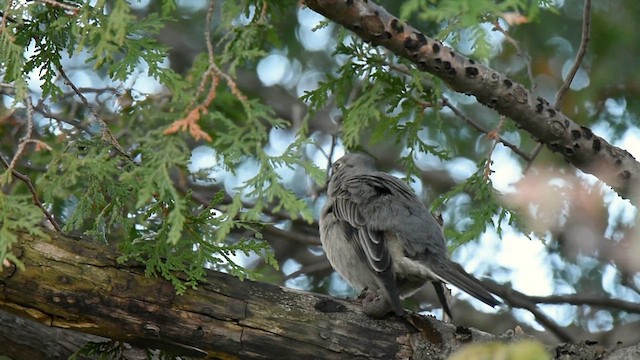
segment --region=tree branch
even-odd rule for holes
[[[61,228],[53,216],[45,207],[38,197],[37,192],[30,178],[26,175],[14,169],[4,158],[0,153],[0,163],[2,163],[6,169],[11,170],[12,176],[21,181],[26,185],[32,197],[32,203],[39,208],[46,217],[54,229],[61,232]]]
[[[384,321],[371,319],[364,315],[360,305],[347,301],[261,283],[240,280],[228,274],[210,271],[198,290],[192,290],[178,297],[166,280],[144,276],[144,269],[132,264],[118,264],[115,250],[86,240],[80,242],[44,229],[51,238],[45,239],[23,234],[13,251],[26,266],[26,270],[6,269],[0,274],[0,309],[52,326],[74,330],[146,347],[167,349],[177,354],[223,358],[312,358],[317,359],[356,358],[388,359],[415,355],[417,346],[429,346],[436,358],[442,359],[464,343],[456,334],[463,330],[467,335],[466,340],[480,341],[494,339],[492,335],[473,329],[460,329],[428,317],[414,316],[413,320],[422,333],[410,333],[405,323],[394,316]]]
[[[85,106],[91,113],[96,120],[101,126],[102,138],[110,143],[116,150],[119,153],[132,163],[135,164],[135,162],[128,153],[124,150],[115,137],[114,137],[107,124],[102,117],[89,103],[87,99],[80,90],[69,78],[61,66],[57,66],[57,70],[64,80],[65,84],[72,88],[74,92],[80,99]]]
[[[118,264],[118,255],[113,249],[86,239],[80,242],[51,231],[43,230],[51,237],[46,240],[21,233],[19,243],[12,250],[26,266],[24,272],[13,267],[0,272],[0,309],[48,325],[100,336],[144,347],[167,349],[178,355],[219,358],[286,358],[343,359],[358,358],[381,359],[401,358],[414,359],[444,359],[461,346],[469,342],[497,340],[510,341],[525,336],[521,334],[513,336],[513,331],[497,337],[474,329],[442,323],[431,317],[410,315],[419,332],[411,331],[404,322],[395,317],[376,321],[363,314],[360,305],[348,301],[256,282],[243,281],[226,274],[210,271],[198,290],[192,290],[178,297],[166,280],[144,276],[144,269],[134,264]],[[620,350],[609,351],[592,343],[569,344],[574,349],[612,356]],[[3,325],[0,329],[0,338],[12,338]],[[564,351],[568,344],[548,349],[552,352]],[[567,360],[582,358],[575,354],[562,357]],[[37,330],[39,334],[55,333]]]
[[[591,4],[591,0],[585,0],[584,5],[583,16],[582,33],[581,42],[573,64],[566,78],[561,87],[557,92],[554,104],[554,108],[559,109],[566,92],[568,91],[573,80],[587,51],[587,47],[590,39],[590,28]]]
[[[585,0],[584,4],[583,19],[581,42],[573,64],[564,82],[556,94],[556,96],[553,107],[558,110],[566,93],[569,89],[574,78],[586,53],[587,47],[589,40],[590,28],[591,0]],[[532,152],[530,157],[531,159],[527,166],[527,170],[532,165],[533,161],[541,151],[543,144],[539,142]]]
[[[536,296],[529,296],[517,291],[495,283],[484,281],[483,283],[488,290],[502,298],[509,305],[513,307],[526,309],[533,313],[537,321],[555,334],[563,341],[576,341],[569,331],[559,326],[538,309],[537,305],[541,303],[546,304],[558,304],[587,305],[621,310],[633,313],[640,313],[640,305],[623,300],[598,297],[592,297],[578,294],[568,295]]]
[[[594,175],[614,189],[620,196],[630,199],[633,204],[640,205],[640,195],[637,183],[640,176],[640,163],[627,151],[614,146],[595,134],[588,128],[581,126],[554,108],[543,98],[533,94],[522,85],[510,79],[505,75],[463,56],[436,40],[426,36],[414,28],[388,13],[385,9],[371,1],[357,0],[305,0],[308,7],[351,30],[364,40],[385,47],[394,53],[415,63],[419,69],[439,77],[454,91],[474,95],[479,102],[512,119],[517,126],[528,132],[537,140],[545,144],[554,152],[560,153],[566,161],[585,172]]]
[[[448,108],[459,118],[478,131],[485,134],[485,135],[489,135],[490,131],[486,130],[472,119],[467,116],[450,102],[446,97],[442,96],[441,99],[443,106]],[[517,155],[528,161],[530,157],[526,153],[515,145],[505,139],[496,132],[496,140],[504,145],[504,146],[509,148]]]

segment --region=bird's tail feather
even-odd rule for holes
[[[444,312],[448,315],[450,319],[454,319],[448,303],[445,287],[444,283],[438,281],[436,282],[432,282],[433,285]]]
[[[457,287],[461,290],[469,294],[488,305],[493,307],[500,304],[498,300],[494,298],[492,294],[487,290],[484,287],[480,281],[468,273],[458,264],[452,261],[447,260],[447,262],[436,267],[433,267],[433,271],[443,280],[448,283]]]

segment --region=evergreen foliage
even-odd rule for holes
[[[319,185],[324,180],[323,172],[303,157],[303,149],[311,140],[303,125],[294,142],[279,156],[269,156],[264,150],[270,129],[288,127],[265,103],[242,94],[233,82],[213,70],[206,53],[199,57],[184,76],[166,66],[167,47],[156,40],[158,35],[177,7],[174,1],[159,1],[155,11],[140,19],[125,0],[95,2],[67,1],[63,7],[37,2],[8,7],[4,29],[0,34],[3,45],[0,57],[4,70],[3,81],[15,87],[14,105],[24,108],[28,82],[35,77],[41,81],[37,102],[43,109],[68,106],[77,95],[60,77],[64,58],[82,55],[97,73],[110,78],[114,87],[100,91],[112,96],[132,96],[126,85],[143,64],[148,76],[157,79],[167,90],[167,94],[138,94],[135,105],[117,108],[105,106],[98,94],[84,107],[68,114],[85,126],[74,129],[65,122],[38,116],[30,119],[47,150],[18,153],[3,148],[4,157],[37,163],[47,169],[43,174],[31,173],[44,203],[61,222],[63,231],[88,235],[105,242],[116,238],[123,253],[121,260],[135,259],[146,264],[148,275],[159,275],[171,281],[179,293],[197,285],[207,267],[227,270],[242,278],[255,278],[256,274],[236,263],[232,255],[237,252],[261,254],[270,265],[278,266],[267,244],[259,239],[265,206],[310,221],[314,220],[307,203],[284,186],[276,169],[302,167]],[[442,88],[438,79],[413,71],[404,74],[392,69],[406,63],[343,32],[333,56],[345,58],[341,67],[302,98],[313,109],[322,109],[332,97],[343,114],[340,139],[348,149],[362,145],[364,133],[372,144],[393,135],[396,143],[409,149],[402,159],[408,177],[419,173],[412,156],[420,151],[448,160],[451,150],[423,137],[424,126],[439,127],[439,112],[424,112],[423,101],[436,103]],[[216,67],[225,68],[232,79],[239,68],[250,66],[267,54],[268,48],[282,44],[273,24],[293,2],[225,2],[219,15]],[[220,163],[231,173],[240,162],[251,157],[260,167],[256,175],[236,188],[229,204],[223,205],[221,192],[205,207],[177,188],[173,176],[179,172],[199,181],[215,181],[206,174],[189,172],[190,150],[189,142],[207,138]],[[420,12],[420,20],[440,22],[452,18],[441,35],[448,35],[464,27],[475,26],[480,18],[527,7],[533,16],[541,4],[520,0],[496,5],[491,1],[463,1],[433,5],[423,1],[406,1],[400,11],[405,18]],[[10,251],[18,230],[44,236],[35,225],[42,221],[42,212],[31,202],[27,189],[0,194],[3,207],[0,234],[0,259],[16,260]],[[456,237],[464,243],[480,235],[495,215],[506,216],[505,210],[495,203],[488,179],[474,176],[443,199],[464,191],[478,194],[476,202],[492,204],[474,216],[474,225]],[[229,241],[229,235],[233,229],[247,229],[248,237]],[[475,35],[477,50],[482,52],[487,40]],[[2,176],[3,185],[11,181],[11,171],[6,168]],[[354,84],[360,87],[353,99]],[[121,133],[117,141],[110,134]]]
[[[3,17],[0,26],[0,99],[0,154],[4,164],[0,171],[0,258],[22,266],[11,249],[19,233],[47,236],[38,226],[54,226],[45,215],[52,214],[64,232],[77,235],[83,240],[118,244],[122,261],[143,262],[148,276],[160,276],[170,281],[179,294],[197,286],[209,269],[227,271],[243,279],[254,279],[269,272],[250,268],[237,260],[237,255],[257,256],[276,269],[279,265],[270,245],[263,239],[262,230],[268,225],[286,226],[297,220],[312,224],[317,217],[316,202],[327,175],[309,153],[309,147],[329,157],[337,144],[351,150],[380,146],[397,150],[402,176],[411,183],[425,171],[417,159],[426,156],[445,161],[463,157],[476,164],[476,171],[447,188],[433,203],[433,211],[446,211],[449,202],[466,197],[457,211],[469,220],[459,227],[445,220],[445,232],[453,248],[478,238],[492,227],[500,234],[506,224],[520,228],[519,216],[504,203],[491,178],[496,140],[460,126],[446,113],[444,97],[464,103],[465,96],[449,91],[438,78],[417,70],[411,63],[324,21],[315,28],[337,32],[335,46],[330,53],[315,52],[300,61],[300,67],[325,70],[316,87],[299,98],[311,111],[298,122],[284,118],[253,89],[241,88],[235,81],[247,72],[255,72],[257,63],[270,54],[302,52],[293,29],[298,0],[220,1],[206,16],[213,19],[211,28],[205,28],[205,8],[194,23],[181,18],[176,0],[152,0],[147,11],[138,11],[132,0],[44,2],[0,2]],[[402,18],[450,45],[468,48],[467,55],[486,64],[496,59],[489,27],[501,23],[505,13],[518,12],[533,24],[556,12],[551,0],[409,0],[384,3]],[[197,26],[205,50],[178,66],[171,61],[174,49],[161,33],[168,26]],[[308,119],[328,108],[338,109],[335,121],[340,132],[332,135],[330,153]],[[276,129],[296,133],[283,151],[269,151],[270,132]],[[510,124],[503,125],[496,113],[480,114],[481,125],[514,135],[518,131]],[[213,151],[210,168],[194,167],[194,150],[200,146]],[[282,169],[300,174],[310,190],[304,195],[282,177]],[[219,184],[219,192],[205,200],[185,184]],[[225,188],[223,176],[236,177],[245,163],[257,170],[248,178]],[[119,342],[93,349],[121,356]],[[157,86],[146,92],[133,85],[153,78]],[[534,140],[517,137],[519,142],[533,148]],[[522,66],[509,76],[525,78]],[[628,124],[619,119],[615,128],[621,132]]]

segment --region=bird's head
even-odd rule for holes
[[[331,187],[340,182],[347,177],[355,176],[370,173],[376,171],[375,163],[373,159],[367,155],[359,153],[347,153],[332,164],[330,182],[329,184],[331,192]]]

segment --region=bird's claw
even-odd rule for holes
[[[365,290],[360,294],[359,298],[362,297],[361,301],[363,308],[364,313],[370,317],[379,319],[385,317],[388,313],[393,311],[392,306],[387,302],[385,298],[375,291]]]

